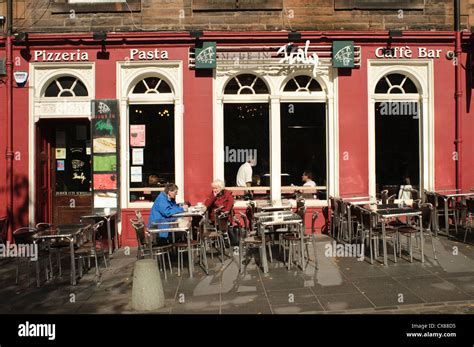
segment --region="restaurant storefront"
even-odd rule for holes
[[[200,69],[194,49],[201,44],[187,33],[109,33],[106,41],[95,42],[90,34],[64,35],[30,35],[27,42],[16,42],[14,52],[14,71],[26,71],[29,75],[26,86],[15,86],[13,98],[14,126],[14,169],[16,226],[43,221],[58,223],[74,222],[93,208],[119,209],[122,245],[135,245],[135,238],[128,221],[139,209],[146,217],[153,201],[166,182],[175,182],[179,187],[178,201],[203,202],[213,179],[222,178],[238,198],[245,194],[234,182],[238,168],[250,156],[257,158],[252,173],[260,185],[251,188],[254,198],[292,199],[296,190],[303,193],[308,207],[307,228],[311,228],[311,214],[327,205],[326,197],[355,194],[376,195],[384,188],[408,184],[420,190],[456,187],[455,118],[455,63],[450,52],[454,50],[454,35],[448,32],[415,32],[393,39],[385,33],[301,32],[302,39],[290,44],[287,32],[251,33],[206,32],[200,41],[217,43],[204,61],[216,66]],[[474,186],[473,162],[474,142],[468,135],[474,125],[467,108],[470,97],[470,76],[463,71],[463,154],[461,167],[464,189]],[[317,187],[310,191],[304,187],[301,178],[303,171],[311,171]],[[100,115],[92,105],[113,113],[115,122],[98,122]],[[246,201],[237,198],[235,210],[245,209]],[[465,67],[468,54],[463,52],[460,61]],[[325,223],[322,214],[317,222],[318,230]],[[0,167],[6,167],[2,157]]]

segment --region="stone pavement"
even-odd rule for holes
[[[329,257],[325,255],[326,245],[332,243],[332,239],[326,236],[317,236],[317,256],[320,267],[317,271],[312,261],[304,273],[294,266],[289,272],[279,259],[272,261],[269,274],[264,274],[253,259],[247,266],[244,274],[240,275],[238,269],[238,257],[231,259],[227,258],[223,264],[215,257],[210,264],[210,275],[206,277],[197,265],[195,279],[190,279],[186,269],[180,278],[174,272],[166,281],[162,278],[167,306],[153,313],[176,314],[292,314],[300,313],[315,314],[340,313],[371,314],[392,313],[397,314],[474,313],[474,246],[439,237],[435,241],[439,259],[434,261],[430,241],[426,240],[425,249],[426,258],[424,265],[418,260],[420,256],[416,252],[414,262],[410,263],[406,255],[395,264],[389,252],[389,266],[385,267],[378,262],[359,261],[355,258]],[[21,267],[20,285],[15,285],[15,259],[0,259],[0,314],[25,313],[77,314],[86,313],[142,313],[133,311],[130,304],[134,263],[136,259],[135,249],[127,256],[123,249],[112,256],[109,269],[103,271],[101,285],[95,285],[94,271],[87,272],[75,287],[70,286],[68,272],[36,289],[32,266],[29,286],[27,285],[26,266]],[[69,269],[66,262],[62,269]],[[279,252],[275,246],[274,255]]]

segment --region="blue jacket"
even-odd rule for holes
[[[155,201],[152,207],[149,219],[148,226],[150,228],[153,222],[168,220],[174,214],[179,213],[184,211],[184,209],[176,204],[175,200],[170,200],[165,192],[161,192]],[[168,233],[164,232],[160,233],[160,237],[164,238],[168,237]]]

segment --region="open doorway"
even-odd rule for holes
[[[90,213],[92,206],[91,181],[91,157],[90,120],[41,120],[37,123],[36,132],[37,136],[36,165],[37,199],[36,222],[48,222],[56,225],[78,223],[81,216]]]

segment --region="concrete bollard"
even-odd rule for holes
[[[152,259],[145,259],[141,260],[137,260],[135,264],[134,270],[132,292],[132,306],[134,310],[145,311],[150,311],[159,309],[165,306],[165,302],[164,293],[159,270],[156,261]]]

